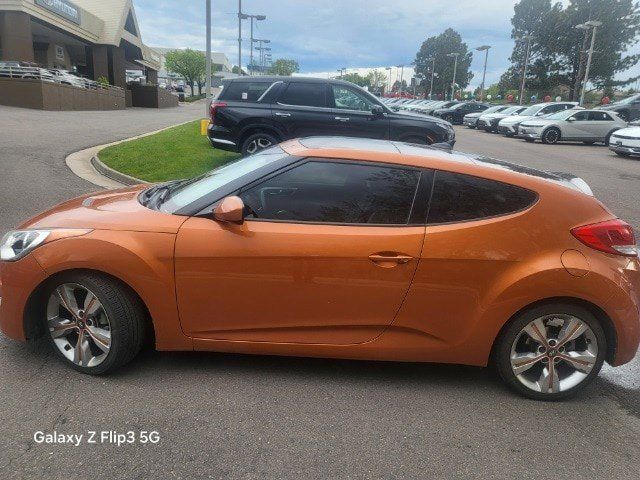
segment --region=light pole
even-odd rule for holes
[[[260,52],[260,66],[261,74],[263,73],[262,69],[263,57],[263,50],[267,50],[267,47],[263,47],[263,44],[267,44],[271,41],[267,39],[253,39],[253,42],[258,43],[259,43],[259,47],[255,48]],[[270,47],[268,50],[271,50]]]
[[[238,75],[242,77],[242,67],[241,69],[242,59],[241,47],[242,41],[242,21],[243,17],[242,8],[242,0],[238,0]]]
[[[593,20],[590,20],[578,26],[578,28],[592,28],[591,44],[589,49],[587,63],[585,71],[585,75],[581,92],[579,104],[581,106],[583,105],[585,96],[592,58],[594,51],[596,32],[597,27],[602,25],[602,22]]]
[[[250,23],[251,27],[250,32],[250,63],[251,69],[250,74],[252,74],[254,66],[253,62],[253,58],[254,28],[254,20],[258,21],[262,21],[266,19],[265,15],[242,14],[242,19],[250,19]]]
[[[211,100],[211,77],[212,73],[211,50],[211,0],[207,0],[206,3],[206,79],[205,86],[206,84],[205,118],[209,115]]]
[[[435,72],[435,56],[432,58],[431,59],[432,64],[431,73],[430,86],[429,95],[429,100],[431,100],[432,96],[433,87]]]
[[[452,88],[451,92],[451,96],[450,100],[453,101],[454,99],[455,84],[457,69],[457,62],[459,54],[459,53],[455,52],[454,53],[450,53],[446,55],[449,57],[453,57],[454,59],[454,66],[452,82],[451,87]]]
[[[532,35],[526,35],[519,37],[515,37],[519,40],[526,40],[525,55],[522,77],[521,82],[519,97],[519,105],[523,104],[524,91],[525,87],[526,77],[529,58],[530,49],[530,45],[532,37]]]
[[[480,102],[483,102],[484,98],[485,82],[487,65],[488,55],[489,50],[492,46],[484,45],[483,46],[477,47],[476,50],[479,51],[485,51],[485,56],[483,74],[480,96]]]
[[[404,64],[400,65],[399,65],[396,67],[401,69],[400,81],[400,85],[399,88],[400,94],[402,97],[403,89],[403,80]]]
[[[386,67],[385,70],[387,70],[389,73],[389,81],[388,92],[391,92],[392,88],[391,81],[391,72],[392,68],[390,67]]]

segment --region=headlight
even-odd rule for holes
[[[13,231],[8,233],[4,236],[0,245],[0,260],[7,261],[14,261],[23,257],[39,245],[43,243],[50,234],[51,230],[26,230],[24,231]]]
[[[49,230],[27,230],[11,231],[4,236],[0,244],[0,260],[5,261],[15,261],[25,256],[46,241],[48,242],[64,238],[75,237],[85,235],[93,230],[88,229],[53,229]]]

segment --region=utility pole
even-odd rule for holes
[[[253,54],[254,46],[253,48],[254,40],[254,20],[259,21],[265,20],[267,16],[263,15],[241,14],[241,19],[250,19],[250,60],[249,64],[251,68],[250,69],[249,74],[252,75],[254,68],[253,58]]]
[[[430,83],[429,96],[429,100],[431,100],[433,89],[434,78],[435,72],[435,56],[430,60],[432,61],[431,76]]]
[[[454,100],[455,84],[457,69],[457,62],[459,54],[459,53],[455,52],[454,53],[450,53],[446,55],[454,58],[454,66],[452,82],[451,87],[451,95],[450,100],[452,101]]]
[[[524,35],[524,36],[517,38],[521,40],[526,40],[525,56],[522,76],[520,89],[519,100],[519,105],[523,105],[523,101],[525,86],[526,78],[530,49],[530,45],[532,37],[531,35]]]
[[[480,102],[483,102],[484,98],[485,84],[486,73],[487,67],[488,54],[489,50],[491,47],[487,45],[482,45],[484,46],[477,47],[476,50],[479,51],[485,51],[485,56],[483,74],[480,96]]]
[[[404,65],[405,64],[399,65],[396,67],[401,69],[400,81],[400,85],[399,90],[400,90],[400,94],[402,97],[403,89],[403,80]]]
[[[583,24],[592,29],[591,44],[589,49],[587,63],[586,67],[584,80],[580,97],[579,105],[582,106],[584,102],[584,99],[587,87],[588,80],[592,58],[594,52],[594,48],[596,35],[596,31],[598,26],[602,25],[602,22],[598,21],[591,20]]]
[[[206,0],[206,84],[205,82],[206,88],[205,117],[209,115],[211,100],[211,85],[212,66],[211,55],[211,0]]]
[[[387,70],[389,73],[389,78],[388,93],[390,93],[392,89],[391,80],[391,72],[392,68],[390,67],[386,67],[385,70]]]
[[[242,23],[241,25],[243,15],[242,10],[242,0],[238,0],[238,73],[241,77],[242,73],[242,54],[241,50],[242,38]]]
[[[589,27],[583,24],[580,24],[575,26],[576,29],[584,30],[584,35],[582,47],[579,53],[579,62],[578,71],[575,80],[572,99],[579,98],[579,94],[581,87],[583,79],[585,62],[585,57],[587,53],[588,46],[589,40]]]

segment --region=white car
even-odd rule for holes
[[[468,114],[463,117],[463,124],[472,129],[476,128],[478,120],[483,115],[501,112],[509,108],[508,105],[495,105],[483,111]]]
[[[514,136],[518,135],[517,129],[519,124],[524,121],[532,118],[539,117],[555,113],[564,110],[576,108],[579,104],[576,102],[550,102],[546,103],[541,103],[533,105],[527,108],[518,115],[506,117],[499,121],[498,126],[498,132],[508,136]]]
[[[85,80],[77,76],[66,70],[58,69],[49,69],[49,72],[52,74],[58,84],[59,83],[69,85],[81,88],[86,88],[87,86]]]
[[[498,124],[501,119],[511,116],[517,116],[528,107],[515,105],[517,106],[511,106],[499,112],[486,113],[480,116],[477,122],[476,126],[479,130],[483,129],[488,132],[498,132]]]
[[[598,142],[608,144],[613,133],[625,127],[627,123],[614,112],[599,110],[572,109],[560,112],[540,118],[535,118],[523,121],[519,127],[519,136],[530,142],[540,140],[546,144],[554,144],[560,141],[581,141],[586,144],[592,144]]]
[[[640,121],[629,123],[629,127],[618,130],[611,135],[609,143],[609,149],[616,153],[617,155],[625,157],[633,155],[640,155]]]

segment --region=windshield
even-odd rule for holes
[[[637,100],[640,100],[640,94],[636,94],[638,95],[633,95],[629,97],[624,99],[614,103],[617,105],[628,104],[632,103]]]
[[[545,106],[543,105],[534,105],[529,107],[520,113],[521,116],[533,116]]]
[[[505,107],[502,105],[497,105],[489,108],[488,108],[482,112],[481,111],[482,114],[493,113],[505,110]]]
[[[514,114],[522,107],[517,106],[513,106],[507,108],[501,112],[499,113],[506,114]]]
[[[160,210],[167,213],[172,213],[192,203],[207,194],[239,178],[282,158],[287,155],[280,147],[276,146],[264,150],[255,154],[217,168],[201,176],[187,182],[180,188],[167,198],[161,206]]]
[[[564,110],[547,116],[544,118],[551,120],[563,120],[573,115],[576,111],[572,109],[573,110]]]

